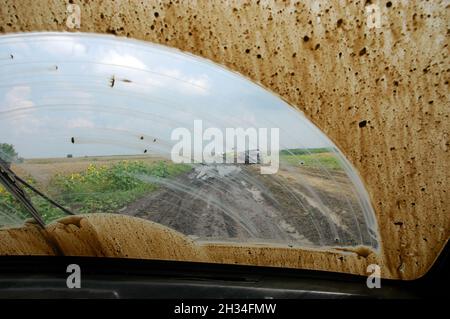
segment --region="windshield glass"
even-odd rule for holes
[[[171,228],[197,241],[278,244],[293,247],[355,246],[362,245],[378,249],[378,231],[370,201],[358,175],[333,143],[300,112],[266,90],[241,76],[203,59],[152,44],[106,36],[82,34],[38,33],[0,36],[0,159],[25,181],[75,214],[98,213],[123,214],[153,221]],[[0,183],[0,226],[5,227],[19,225],[31,216],[24,206]],[[63,210],[27,189],[26,194],[47,224],[67,215]]]

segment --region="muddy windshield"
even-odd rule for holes
[[[195,241],[249,243],[273,245],[312,247],[335,246],[359,246],[378,247],[378,230],[368,196],[358,175],[333,143],[301,113],[276,96],[241,76],[205,60],[163,47],[114,37],[80,34],[39,33],[0,36],[0,158],[13,172],[30,185],[75,214],[122,214],[156,222],[188,236]],[[0,184],[0,227],[19,226],[32,215],[4,184]],[[46,225],[66,216],[65,212],[26,187],[24,191]]]

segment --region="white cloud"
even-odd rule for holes
[[[43,41],[39,43],[39,47],[44,50],[52,54],[59,56],[65,57],[70,56],[71,58],[76,57],[83,56],[87,54],[86,46],[78,41],[74,38],[65,36],[58,36],[52,41]]]
[[[146,64],[139,59],[132,55],[128,54],[121,54],[114,51],[110,51],[100,62],[103,63],[123,66],[138,69],[146,69]]]
[[[168,82],[171,80],[176,80],[174,87],[183,93],[192,94],[207,95],[211,86],[209,78],[206,74],[202,74],[198,76],[193,76],[187,75],[183,73],[178,69],[168,69],[162,68],[157,70],[157,72],[167,78],[164,82]]]
[[[127,86],[129,90],[143,91],[147,92],[156,87],[160,87],[161,83],[152,77],[147,72],[147,65],[141,60],[134,55],[119,53],[113,50],[109,50],[99,62],[100,64],[95,66],[94,70],[95,74],[102,74],[111,77],[113,74],[118,81],[126,79],[134,82],[139,86]]]
[[[67,126],[69,128],[92,128],[95,126],[93,122],[90,120],[85,118],[77,117],[79,118],[74,118],[68,121]]]
[[[26,116],[20,116],[20,109],[25,108],[30,108],[33,113],[35,104],[33,102],[30,97],[31,92],[31,88],[28,86],[14,86],[6,93],[1,106],[0,107],[0,111],[7,112],[12,116],[7,123],[11,124],[11,128],[17,133],[20,134],[33,132],[40,124],[40,121],[33,116],[29,111],[25,112]],[[17,110],[19,116],[15,116],[15,110]]]
[[[96,72],[109,75],[112,72],[118,80],[125,79],[135,82],[138,86],[134,86],[127,87],[131,90],[143,91],[147,93],[157,90],[160,91],[166,89],[170,89],[169,93],[175,90],[183,94],[196,95],[207,95],[211,86],[210,80],[206,74],[196,75],[195,76],[188,74],[177,68],[170,68],[160,67],[152,68],[137,56],[132,53],[122,53],[116,50],[107,50],[103,58],[98,61],[104,65],[97,65],[95,68]],[[127,67],[129,69],[121,68],[113,68],[117,66]]]
[[[15,109],[20,108],[33,107],[34,105],[30,98],[31,88],[28,86],[13,86],[5,95],[4,102],[0,109],[2,111],[6,111]]]

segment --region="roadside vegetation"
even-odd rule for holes
[[[157,185],[144,181],[145,177],[170,178],[191,170],[190,166],[182,164],[175,164],[161,160],[152,163],[136,160],[124,160],[108,165],[99,165],[91,164],[86,168],[79,172],[67,174],[56,174],[45,187],[28,176],[27,181],[67,208],[75,213],[115,213],[128,204],[157,189]],[[28,212],[0,185],[0,224],[10,224],[12,220],[22,220],[28,217]],[[64,216],[63,212],[32,192],[27,191],[33,203],[46,222]]]
[[[42,159],[24,160],[19,158],[12,145],[2,143],[0,149],[3,160],[10,162],[13,158],[13,170],[29,183],[75,213],[112,213],[119,212],[130,204],[158,189],[156,184],[150,182],[152,178],[172,178],[189,171],[193,168],[185,164],[177,164],[160,159],[114,157],[55,159]],[[330,170],[340,170],[341,166],[331,149],[323,148],[311,148],[309,149],[299,149],[281,150],[279,159],[295,167],[302,167],[314,170],[324,168]],[[29,218],[29,214],[15,198],[0,185],[0,225],[20,224],[24,219]],[[33,203],[42,216],[46,223],[64,216],[63,212],[32,192],[26,190]],[[42,175],[30,174],[28,170],[34,166],[39,165],[39,172],[46,172]]]
[[[330,149],[326,148],[310,148],[308,149],[300,149],[282,150],[280,153],[280,161],[283,162],[284,161],[296,167],[301,166],[306,168],[319,169],[323,168],[331,170],[342,170],[342,165],[340,164],[338,159]]]

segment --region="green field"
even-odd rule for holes
[[[172,178],[180,174],[190,171],[193,167],[183,164],[177,164],[158,158],[131,157],[127,159],[111,156],[113,157],[103,157],[60,159],[36,159],[26,160],[12,167],[15,172],[34,186],[61,204],[75,213],[113,213],[159,188],[156,184],[146,181],[144,177]],[[294,167],[300,167],[312,170],[316,169],[341,170],[341,166],[335,155],[328,149],[294,149],[280,151],[280,161]],[[30,217],[28,213],[5,189],[0,186],[0,226],[18,223]],[[63,212],[32,192],[28,192],[31,199],[45,221],[49,222],[63,216]]]
[[[158,186],[149,182],[144,181],[145,177],[170,178],[191,170],[190,166],[182,164],[174,164],[170,162],[161,160],[150,162],[145,162],[141,160],[119,160],[108,165],[102,164],[88,164],[88,166],[70,173],[55,173],[47,183],[41,183],[31,176],[23,176],[30,183],[70,210],[76,213],[112,213],[150,192],[156,190]],[[5,189],[0,186],[0,225],[10,224],[14,220],[22,220],[30,216],[26,211]],[[65,215],[63,212],[32,192],[28,192],[31,199],[45,221],[48,222]],[[57,171],[57,164],[47,160],[45,164],[50,165]]]
[[[342,166],[339,162],[338,158],[332,153],[327,150],[322,152],[316,150],[315,152],[308,153],[303,150],[296,152],[295,151],[291,154],[285,151],[280,152],[280,162],[286,162],[291,165],[296,166],[301,166],[307,168],[319,169],[323,168],[333,170],[342,170]]]

